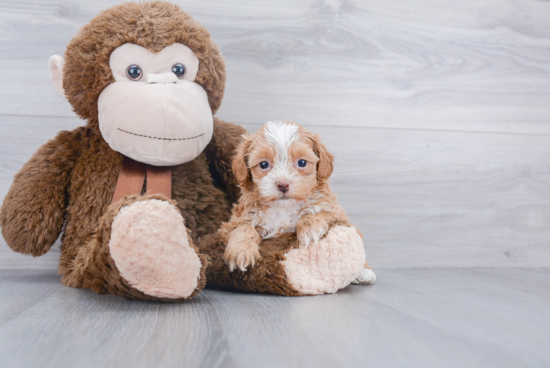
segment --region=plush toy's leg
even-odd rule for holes
[[[101,293],[109,293],[133,299],[178,301],[194,297],[204,286],[206,281],[204,269],[207,263],[206,258],[198,254],[189,236],[182,217],[173,202],[160,195],[147,195],[143,196],[128,196],[111,205],[100,220],[99,229],[91,241],[81,248],[74,262],[72,272],[62,278],[67,286],[90,288]]]
[[[355,280],[363,269],[366,257],[362,240],[354,227],[350,227],[338,225],[331,228],[325,237],[321,239],[318,245],[309,245],[308,247],[293,249],[286,254],[286,259],[282,262],[285,267],[287,278],[292,286],[301,293],[310,295],[332,293],[347,286]]]
[[[281,262],[284,258],[284,253],[298,244],[295,236],[287,236],[277,239],[264,240],[260,245],[260,250],[261,258],[256,260],[255,266],[249,268],[244,272],[237,269],[230,273],[229,266],[225,264],[223,257],[225,246],[220,232],[200,238],[196,243],[201,253],[209,256],[209,265],[206,271],[206,276],[208,280],[207,287],[222,289],[246,291],[251,292],[277,294],[291,296],[300,294],[287,280],[284,267]]]
[[[255,266],[249,268],[245,271],[236,270],[230,273],[223,260],[224,245],[220,235],[216,234],[202,238],[198,242],[199,249],[210,257],[211,263],[207,270],[208,286],[219,288],[286,295],[310,295],[332,293],[347,286],[359,277],[365,264],[365,253],[361,237],[353,227],[341,226],[333,226],[317,245],[312,244],[307,247],[299,248],[295,235],[288,235],[275,239],[264,240],[260,245],[260,254],[262,258],[256,261]]]

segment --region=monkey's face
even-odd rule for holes
[[[210,141],[213,131],[213,115],[219,107],[223,96],[225,81],[225,64],[220,52],[207,31],[176,5],[159,1],[138,3],[127,3],[115,6],[102,12],[81,29],[66,48],[65,57],[52,56],[49,66],[52,80],[58,93],[69,101],[77,115],[87,120],[93,134],[100,134],[112,149],[141,162],[159,166],[178,165],[192,160],[199,155]]]
[[[213,120],[207,94],[201,86],[194,82],[198,72],[199,60],[187,46],[175,43],[156,53],[134,44],[125,44],[114,50],[110,57],[110,67],[115,81],[102,91],[98,100],[98,117],[100,130],[104,138],[111,148],[137,161],[160,166],[175,165],[191,161],[199,155],[210,141],[213,131]]]

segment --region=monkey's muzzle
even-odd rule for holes
[[[213,131],[213,120],[207,94],[201,86],[193,82],[177,79],[173,73],[164,73],[160,74],[147,74],[147,81],[122,81],[110,84],[101,94],[98,101],[99,125],[102,135],[112,149],[140,162],[158,166],[171,166],[188,162],[196,158],[205,148],[211,139]]]

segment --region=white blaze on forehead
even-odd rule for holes
[[[297,125],[281,121],[269,121],[265,126],[263,133],[267,142],[271,144],[276,148],[277,154],[272,170],[262,179],[259,185],[260,193],[265,197],[270,197],[279,195],[276,183],[281,180],[286,180],[290,182],[296,177],[291,170],[292,163],[290,162],[289,151],[290,146],[299,139],[298,129]]]
[[[299,139],[298,126],[294,124],[290,124],[282,121],[271,121],[265,124],[264,136],[267,141],[275,146],[277,150],[277,161],[282,164],[288,163],[288,148]]]

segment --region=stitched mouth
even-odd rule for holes
[[[190,140],[198,138],[205,135],[205,133],[192,137],[182,138],[166,138],[156,137],[145,135],[143,135],[131,132],[118,128],[116,129],[120,131],[131,135],[147,138],[159,140],[175,141],[179,141]]]

